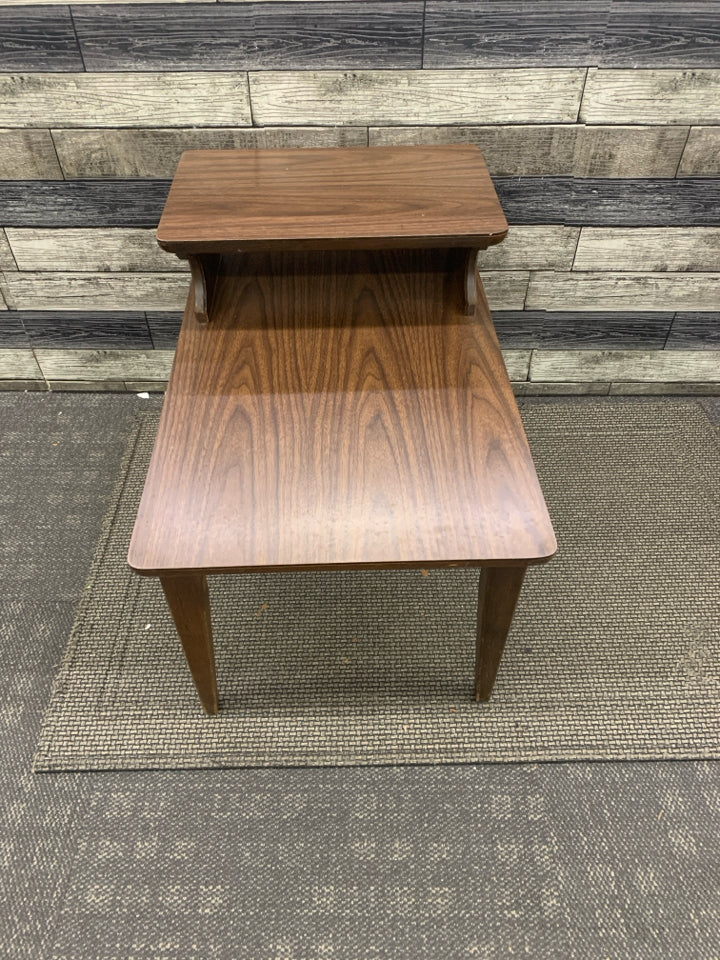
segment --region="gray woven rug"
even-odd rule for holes
[[[476,704],[472,695],[477,570],[268,574],[210,578],[221,705],[219,717],[204,717],[157,581],[133,575],[124,559],[157,426],[157,415],[144,415],[133,435],[86,590],[45,718],[35,761],[35,770],[164,768],[242,766],[720,757],[720,552],[718,436],[698,404],[689,401],[638,404],[608,401],[577,405],[557,402],[523,406],[523,417],[560,546],[555,560],[529,570],[491,703]]]

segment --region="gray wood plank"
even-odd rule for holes
[[[371,127],[369,131],[370,145],[470,143],[481,147],[493,176],[555,176],[631,178],[650,177],[674,177],[687,139],[688,127],[657,127],[562,125],[551,124],[523,125]]]
[[[75,350],[37,349],[35,353],[42,373],[48,381],[127,380],[168,380],[175,351],[149,350]]]
[[[487,270],[523,270],[540,269],[567,270],[571,268],[580,230],[576,227],[568,227],[560,225],[511,226],[506,238],[502,243],[490,247],[478,255],[478,267],[481,273]]]
[[[0,182],[0,221],[10,227],[86,228],[110,226],[156,228],[171,184],[168,180],[107,180],[79,181],[16,181]]]
[[[669,349],[720,350],[720,309],[716,312],[685,312],[676,314],[672,324],[666,346]]]
[[[588,72],[580,110],[580,120],[588,123],[663,124],[720,124],[720,69],[677,70],[669,69],[661,70],[601,69],[591,68]]]
[[[669,395],[686,396],[720,396],[720,389],[717,383],[687,382],[679,381],[677,382],[620,382],[611,384],[610,395],[648,396],[652,395],[659,396]]]
[[[0,270],[7,271],[17,271],[17,265],[14,259],[5,231],[0,228]]]
[[[69,7],[23,7],[0,7],[0,72],[21,71],[49,71],[56,72],[85,70],[78,46]]]
[[[644,274],[592,273],[565,273],[537,272],[531,274],[526,301],[526,309],[589,311],[613,310],[624,311],[716,311],[720,305],[720,273]]]
[[[114,311],[179,310],[184,308],[188,290],[188,282],[182,274],[58,274],[22,273],[4,275],[3,292],[10,307],[15,310],[51,310]]]
[[[20,319],[30,345],[37,348],[98,348],[151,349],[153,345],[144,312],[134,312],[21,311],[14,315]]]
[[[600,61],[604,34],[609,12],[609,0],[584,0],[579,4],[573,0],[505,0],[501,4],[490,0],[427,0],[425,25],[424,66],[431,68],[552,66],[597,65]]]
[[[337,69],[418,68],[422,65],[423,0],[376,0],[372,3],[357,2],[281,3],[258,3],[231,6],[211,5],[177,7],[159,3],[142,7],[121,5],[80,8],[74,12],[75,26],[86,68],[95,71],[150,70],[237,70],[333,68]]]
[[[10,379],[4,379],[0,378],[0,392],[20,392],[31,391],[35,392],[48,390],[48,386],[45,380],[39,379],[34,380]]]
[[[30,341],[19,314],[4,310],[0,316],[0,349],[15,348],[30,348]]]
[[[687,271],[691,272],[720,271],[720,227],[603,228],[582,227],[573,266],[573,270],[628,272]]]
[[[513,381],[522,381],[527,379],[529,371],[531,355],[531,350],[522,350],[504,349],[502,353],[508,376]]]
[[[40,179],[62,179],[62,173],[49,130],[30,130],[0,129],[0,180],[19,179],[23,180]]]
[[[136,127],[239,126],[252,124],[246,76],[240,73],[207,72],[201,73],[175,73],[136,73],[49,75],[42,74],[0,75],[0,127],[47,127],[51,125],[69,127]]]
[[[692,176],[720,176],[720,126],[706,127],[699,126],[691,128],[687,142],[683,152],[677,175],[681,177]]]
[[[182,311],[172,311],[170,312],[147,312],[146,317],[154,349],[175,349],[183,317]]]
[[[720,382],[720,351],[711,352],[670,350],[640,351],[537,350],[532,353],[529,379],[549,382],[618,381],[643,382]]]
[[[6,349],[2,348],[0,352],[0,380],[42,380],[42,374],[31,349]]]
[[[405,71],[371,70],[354,73],[331,72],[261,72],[249,74],[254,122],[259,125],[298,125],[349,124],[386,125],[415,123],[426,124],[572,122],[576,120],[585,77],[584,69],[548,69],[434,71]]]
[[[559,349],[563,348],[588,349],[610,348],[631,349],[663,349],[673,321],[673,313],[605,311],[601,312],[586,312],[525,310],[521,311],[497,311],[493,313],[493,319],[501,345],[505,348],[525,349],[546,348]]]
[[[604,41],[601,64],[607,66],[650,67],[716,67],[720,62],[720,13],[717,2],[678,0],[613,0]]]
[[[87,272],[174,272],[189,273],[188,263],[158,247],[154,229],[72,229],[7,228],[7,235],[17,266],[24,271]]]
[[[480,274],[491,310],[518,310],[523,308],[528,285],[529,273],[524,271],[502,271],[490,272],[480,269]]]
[[[520,397],[527,396],[606,395],[610,392],[610,384],[599,382],[571,383],[543,383],[532,381],[526,381],[512,384],[515,395]]]
[[[366,127],[341,127],[254,128],[110,129],[54,129],[53,135],[65,178],[132,177],[172,178],[182,151],[192,149],[325,147],[364,146],[367,142]]]

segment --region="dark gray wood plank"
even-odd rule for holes
[[[666,346],[671,349],[720,350],[720,312],[703,313],[699,312],[680,312],[675,315]]]
[[[507,67],[597,65],[600,60],[610,4],[607,0],[514,0],[428,0],[425,25],[424,68],[447,68],[501,66]]]
[[[19,311],[12,315],[20,319],[32,348],[87,348],[151,349],[152,343],[144,312],[123,312],[111,311],[105,312]]]
[[[357,0],[353,2],[286,3],[281,2],[228,5],[187,4],[116,5],[72,8],[86,69],[94,71],[135,70],[245,70],[335,68],[343,69],[420,68],[423,3],[418,0],[376,0],[370,4]]]
[[[0,350],[7,348],[30,348],[30,343],[29,338],[22,323],[20,314],[3,310],[0,314]]]
[[[38,6],[0,7],[0,72],[22,71],[27,72],[82,72],[84,68],[68,7],[49,6]]]
[[[154,349],[172,349],[176,347],[183,316],[181,311],[174,312],[147,312],[146,317]]]
[[[492,316],[502,348],[520,349],[549,348],[559,349],[564,348],[589,349],[607,348],[626,349],[663,349],[673,318],[673,313],[611,312],[607,311],[597,312],[545,311],[530,310],[526,311],[497,311]]]
[[[152,228],[157,226],[170,185],[169,180],[101,180],[79,181],[0,181],[0,221],[7,227],[88,227],[117,226]]]
[[[711,0],[688,2],[684,0],[613,0],[610,13],[601,62],[602,66],[633,67],[717,67],[720,62],[720,9],[718,3]]]

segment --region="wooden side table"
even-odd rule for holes
[[[477,251],[502,240],[508,228],[480,151],[471,146],[191,151],[182,156],[158,230],[159,245],[190,261],[192,282],[159,430],[130,546],[129,563],[140,574],[159,576],[205,711],[216,714],[218,703],[207,574],[376,567],[481,566],[475,686],[477,700],[489,699],[527,565],[548,560],[556,550],[554,534],[475,265]]]

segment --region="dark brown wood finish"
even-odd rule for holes
[[[487,567],[482,570],[479,587],[475,677],[476,701],[486,701],[490,699],[526,571],[526,566],[508,567]]]
[[[160,576],[163,590],[176,626],[196,688],[205,712],[209,714],[218,714],[218,702],[209,594],[206,577],[200,575]]]

